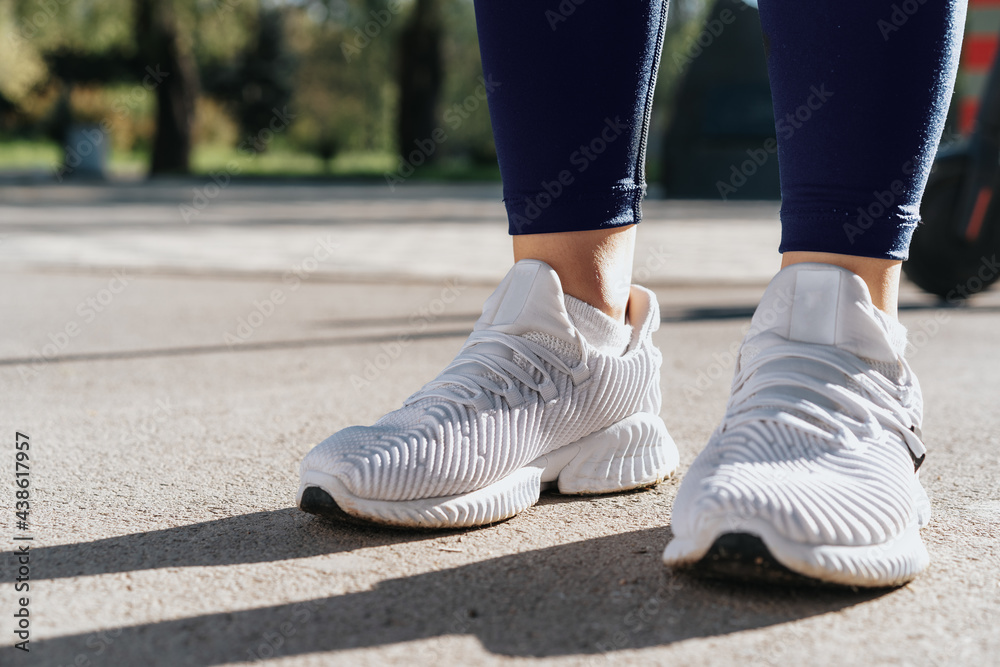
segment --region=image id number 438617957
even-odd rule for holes
[[[34,538],[30,533],[30,524],[29,520],[31,495],[30,460],[30,441],[28,435],[16,431],[15,444],[14,471],[15,501],[14,508],[16,529],[13,538],[17,546],[14,551],[16,562],[16,572],[14,582],[16,609],[13,615],[15,620],[14,633],[20,641],[14,644],[15,648],[29,652],[30,630],[29,593],[30,587],[30,547],[28,542]]]

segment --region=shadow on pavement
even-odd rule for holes
[[[476,316],[455,315],[455,321],[469,321],[468,328],[438,331],[403,333],[396,332],[375,334],[251,342],[243,342],[236,345],[224,344],[197,345],[178,347],[86,352],[45,357],[16,357],[0,358],[0,367],[61,363],[173,357],[239,352],[257,352],[351,345],[398,341],[402,334],[411,340],[431,340],[457,338],[466,338],[471,331]],[[661,322],[670,323],[751,319],[756,306],[728,306],[701,308],[663,308]],[[404,322],[401,318],[392,317],[383,319],[347,320],[348,324],[341,326],[334,321],[318,322],[319,327],[341,328],[358,327],[377,322],[389,325]],[[968,306],[962,305],[954,308],[960,312],[987,313],[1000,312],[1000,306]],[[900,311],[936,310],[946,307],[938,303],[925,304],[901,304]]]
[[[732,306],[693,308],[674,308],[661,306],[661,323],[669,323],[751,319],[756,309],[756,305],[748,306]],[[937,310],[946,310],[967,313],[994,313],[1000,311],[1000,307],[975,304],[961,303],[954,305],[942,300],[922,303],[914,302],[904,302],[899,305],[898,310],[902,312]]]
[[[431,539],[456,531],[416,533],[357,526],[330,528],[331,524],[315,519],[295,507],[242,515],[170,528],[126,535],[89,542],[32,548],[33,578],[50,579],[176,567],[215,566],[279,561],[352,551],[357,549]],[[0,582],[13,582],[16,572],[5,569],[0,575]]]
[[[96,634],[81,634],[33,642],[32,653],[50,664],[71,664],[82,656],[93,659],[94,647],[101,647],[103,664],[182,664],[198,666],[387,645],[448,635],[474,637],[491,653],[508,656],[579,656],[602,662],[605,654],[625,649],[664,645],[693,638],[725,635],[833,612],[885,595],[885,591],[863,592],[767,588],[708,582],[675,576],[660,565],[660,553],[670,534],[668,527],[658,527],[493,558],[439,571],[383,581],[370,590],[242,611],[217,613],[127,627],[103,633],[99,642]],[[313,519],[295,523],[288,536],[293,546],[273,546],[251,534],[236,551],[214,557],[204,555],[212,549],[182,549],[186,564],[259,561],[331,551],[372,538]],[[247,529],[262,517],[254,515],[202,529],[206,540],[214,531]],[[170,539],[169,531],[159,531],[161,544]],[[163,559],[151,566],[167,566]]]
[[[11,366],[77,362],[174,357],[237,352],[256,352],[278,350],[288,350],[399,341],[401,334],[397,332],[391,334],[332,337],[252,342],[243,342],[236,344],[220,344],[198,345],[179,347],[85,352],[44,357],[22,357],[0,358],[0,366]],[[467,337],[472,329],[452,331],[416,332],[406,335],[413,340],[429,340],[462,337]]]

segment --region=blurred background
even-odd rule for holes
[[[499,176],[483,95],[472,0],[0,0],[0,173],[33,179],[97,178],[118,180],[184,174],[381,180],[403,168],[419,180],[497,180]],[[672,0],[658,87],[646,173],[667,197],[719,198],[719,183],[732,182],[731,168],[775,134],[756,8],[739,0]],[[778,197],[777,160],[768,160],[731,198],[764,199]],[[414,143],[429,138],[437,126],[448,130],[448,139],[417,164],[402,163]],[[973,76],[960,83],[973,98],[978,83]],[[552,11],[565,11],[557,0],[552,0]]]
[[[414,179],[489,180],[499,179],[488,114],[481,100],[480,66],[472,0],[0,0],[0,170],[41,178],[124,178],[237,171],[242,175],[381,179],[400,168],[400,155],[439,127],[448,129],[448,140],[412,170]],[[674,0],[671,4],[648,161],[648,175],[678,196],[714,196],[713,178],[697,173],[713,162],[726,169],[743,150],[774,134],[757,13],[740,1]],[[741,196],[777,196],[777,165],[772,165]],[[677,169],[682,159],[698,169]],[[693,112],[675,119],[678,107]],[[661,149],[673,133],[669,152]]]

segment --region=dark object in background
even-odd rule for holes
[[[11,102],[0,91],[0,131],[8,131],[18,124],[18,107]]]
[[[157,76],[151,81],[155,88],[157,102],[155,135],[153,141],[150,175],[174,173],[185,174],[190,171],[190,154],[192,146],[192,128],[199,85],[194,58],[178,37],[178,26],[172,11],[172,2],[160,0],[136,0],[136,41],[140,50],[140,61],[147,63],[156,63]]]
[[[400,35],[399,64],[398,150],[403,155],[407,155],[416,148],[423,151],[426,162],[431,162],[437,157],[438,151],[427,151],[420,148],[420,142],[427,142],[438,125],[436,112],[444,78],[442,47],[443,27],[440,0],[417,0],[410,20]]]
[[[997,252],[1000,248],[1000,203],[995,196],[1000,185],[1000,50],[997,50],[976,118],[974,131],[968,140],[941,150],[935,158],[921,204],[922,223],[916,229],[911,243],[909,259],[903,264],[904,273],[922,289],[954,303],[964,300],[1000,279],[1000,265],[997,260]]]
[[[45,134],[63,147],[63,159],[52,172],[59,183],[68,178],[104,180],[110,141],[106,122],[93,118],[75,118],[70,105],[71,91],[78,85],[102,85],[139,82],[144,72],[142,62],[135,54],[120,50],[111,50],[100,53],[80,52],[65,48],[59,48],[44,55],[49,72],[63,84],[57,101],[42,128]]]
[[[224,105],[236,119],[239,125],[241,146],[258,153],[266,151],[269,144],[265,139],[272,137],[276,128],[286,129],[287,123],[283,119],[283,113],[292,96],[296,62],[288,47],[285,36],[283,15],[280,9],[260,8],[255,38],[233,63],[205,66],[201,71],[203,90]]]
[[[678,198],[731,199],[776,199],[780,196],[773,110],[758,12],[740,0],[717,0],[709,13],[703,29],[685,53],[664,53],[661,67],[687,68],[679,87],[673,118],[665,134],[661,160],[661,182],[665,196]]]

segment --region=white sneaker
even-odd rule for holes
[[[439,376],[371,426],[345,428],[315,447],[301,463],[298,505],[308,513],[394,525],[425,528],[477,526],[506,519],[536,503],[543,485],[550,484],[565,494],[594,494],[654,485],[676,470],[678,452],[659,415],[662,400],[659,385],[661,355],[650,338],[659,325],[659,310],[653,293],[636,285],[631,288],[628,310],[633,332],[624,355],[603,354],[586,341],[568,313],[559,277],[547,264],[526,259],[516,264],[485,304],[482,315],[460,353]]]
[[[918,530],[929,521],[930,505],[915,473],[926,453],[918,436],[922,410],[920,387],[902,356],[906,341],[904,328],[873,306],[866,284],[850,271],[824,264],[797,264],[780,271],[766,290],[741,349],[729,403],[722,422],[685,476],[672,510],[673,538],[663,556],[668,567],[687,567],[711,575],[782,581],[809,579],[827,583],[872,587],[898,585],[913,579],[930,561]]]

